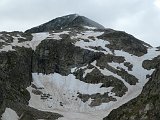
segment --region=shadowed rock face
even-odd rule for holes
[[[160,58],[159,60],[160,55],[152,60],[148,60],[143,63],[148,64],[146,67],[149,69],[156,68],[156,69],[153,73],[149,81],[145,86],[142,92],[139,97],[138,97],[123,105],[117,109],[112,111],[109,115],[109,116],[103,119],[104,120],[159,120],[160,118],[160,113],[159,115],[160,107],[160,70]]]
[[[59,17],[48,22],[39,26],[32,28],[26,31],[28,33],[35,33],[48,31],[57,30],[62,30],[68,28],[81,27],[85,26],[96,27],[98,29],[103,29],[105,28],[101,25],[83,16],[80,16],[76,14],[70,14],[72,15],[62,16],[64,17]]]
[[[74,46],[71,42],[71,39],[69,38],[66,39],[63,39],[58,41],[56,40],[48,40],[42,41],[42,42],[37,48],[33,56],[33,64],[34,64],[33,68],[33,72],[37,72],[46,74],[53,73],[58,73],[62,75],[67,75],[71,73],[71,71],[70,69],[76,66],[82,67],[80,66],[86,65],[90,63],[99,58],[102,54],[103,53],[93,52],[88,50],[82,49],[79,47]]]
[[[19,102],[27,105],[30,98],[30,96],[26,88],[27,87],[31,84],[32,78],[31,73],[32,69],[32,50],[30,49],[25,48],[21,48],[17,47],[16,50],[16,51],[5,52],[1,52],[0,55],[0,87],[1,91],[0,96],[1,105],[0,103],[1,109],[2,110],[3,110],[5,105],[4,104],[8,102]]]
[[[62,116],[58,114],[49,112],[43,112],[32,108],[28,106],[27,106],[30,99],[30,95],[26,88],[31,85],[32,79],[32,62],[33,50],[31,49],[26,48],[22,47],[15,47],[16,51],[2,52],[0,52],[0,99],[0,115],[4,112],[6,108],[10,108],[14,110],[18,115],[20,118],[20,120],[33,120],[42,119],[55,120]]]
[[[114,50],[123,50],[130,53],[131,54],[133,54],[137,56],[141,56],[147,53],[147,48],[146,46],[152,47],[148,44],[144,43],[144,42],[139,40],[134,37],[133,36],[121,31],[115,31],[111,32],[106,32],[102,35],[97,38],[102,39],[104,39],[109,41],[110,43],[111,44],[105,46],[109,48],[114,52]]]

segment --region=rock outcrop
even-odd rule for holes
[[[75,28],[79,27],[80,28],[86,26],[90,27],[94,27],[98,29],[103,29],[105,28],[101,25],[83,16],[81,16],[77,14],[70,14],[72,15],[62,16],[64,17],[59,17],[48,22],[36,27],[30,29],[25,32],[27,33],[31,33],[46,32],[56,30],[63,30],[69,28]]]
[[[114,110],[105,118],[102,120],[159,120],[160,118],[160,113],[159,115],[160,107],[160,87],[159,89],[160,83],[160,58],[159,60],[160,55],[152,60],[148,60],[143,63],[147,65],[146,67],[149,69],[155,68],[155,70],[152,75],[149,81],[144,87],[142,93],[136,98],[127,103],[115,110]]]

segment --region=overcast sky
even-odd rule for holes
[[[146,42],[154,46],[160,46],[160,0],[0,0],[0,31],[13,31],[17,30],[20,31],[24,31],[29,28],[33,27],[46,22],[54,18],[65,15],[69,14],[74,13],[85,16],[101,24],[107,28],[113,28],[113,29],[125,31]]]

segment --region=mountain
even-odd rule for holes
[[[88,26],[89,27],[94,27],[99,29],[103,29],[105,28],[101,25],[83,16],[81,16],[77,14],[70,14],[72,15],[62,16],[64,17],[59,17],[48,22],[36,27],[30,29],[25,32],[30,33],[35,33],[48,31],[59,30],[65,29],[67,28],[82,27]]]
[[[103,120],[140,120],[144,119],[149,120],[159,120],[159,78],[159,68],[160,62],[159,58],[160,54],[159,48],[155,48],[148,44],[123,31],[118,31],[111,29],[107,29],[100,25],[85,17],[73,14],[61,17],[24,32],[15,31],[11,32],[0,32],[0,110],[1,120],[58,120]]]
[[[144,87],[142,92],[138,97],[123,105],[117,109],[112,111],[113,112],[109,113],[111,114],[102,120],[159,120],[160,118],[160,113],[159,115],[160,107],[160,87],[159,89],[160,83],[160,54],[159,56],[151,60],[147,60],[146,59],[145,64],[147,64],[147,69],[149,69],[156,68],[156,69],[153,73],[149,81]]]

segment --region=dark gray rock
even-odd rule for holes
[[[28,104],[28,102],[30,98],[30,94],[29,93],[26,89],[31,83],[32,79],[31,73],[32,69],[32,50],[30,49],[25,48],[21,47],[23,48],[16,48],[16,51],[2,52],[0,54],[0,92],[1,90],[0,96],[1,100],[0,98],[1,103],[0,106],[0,111],[2,110],[1,114],[4,112],[5,108],[4,108],[7,103],[11,101],[13,102],[17,102],[25,104]]]
[[[154,68],[155,66],[156,70],[153,73],[149,81],[145,86],[141,94],[136,98],[118,108],[119,109],[114,110],[105,118],[102,120],[159,120],[160,118],[160,113],[159,115],[160,107],[160,71],[160,61],[157,56],[156,58],[154,58],[152,62],[156,61],[157,61],[156,67],[155,64],[151,64],[151,61],[148,61],[148,64],[150,64],[150,67],[150,68]],[[146,63],[147,65],[147,60]]]
[[[148,70],[154,69],[159,63],[160,59],[160,55],[151,60],[147,60],[143,61],[142,65],[143,67],[144,68]]]
[[[110,42],[110,44],[107,44],[106,47],[107,47],[112,51],[114,52],[114,50],[122,50],[129,53],[137,56],[141,56],[147,53],[147,47],[145,46],[151,47],[150,45],[144,42],[137,39],[131,35],[128,34],[124,32],[118,31],[114,31],[112,32],[106,32],[102,35],[98,37],[98,38],[106,40]]]
[[[103,83],[101,87],[112,87],[114,88],[110,91],[113,92],[114,92],[116,96],[122,97],[128,89],[127,88],[123,83],[122,81],[118,79],[113,76],[106,76],[101,73],[96,67],[92,72],[87,74],[84,79],[83,76],[83,70],[81,69],[74,73],[77,79],[78,79],[84,82],[94,84]]]
[[[28,102],[30,98],[29,92],[26,89],[30,84],[33,89],[32,92],[36,95],[40,95],[41,99],[46,99],[49,97],[55,97],[48,94],[42,92],[33,84],[31,85],[33,72],[38,73],[48,74],[53,73],[58,73],[64,76],[70,74],[71,74],[71,68],[77,67],[78,69],[73,73],[76,77],[78,79],[84,82],[93,84],[102,83],[102,87],[113,87],[112,91],[116,96],[121,97],[127,92],[127,88],[122,81],[113,76],[106,76],[101,73],[99,69],[90,64],[95,60],[97,61],[96,66],[100,67],[100,69],[105,69],[105,68],[115,74],[119,75],[131,85],[136,85],[138,79],[134,76],[130,74],[122,68],[114,68],[107,63],[113,62],[118,63],[122,63],[131,71],[133,66],[130,62],[125,62],[125,58],[121,56],[114,56],[114,50],[122,50],[129,53],[137,56],[141,56],[147,53],[147,48],[151,46],[143,42],[124,32],[117,31],[110,29],[104,29],[104,27],[93,21],[85,17],[73,14],[55,19],[49,22],[37,27],[31,29],[26,31],[25,33],[16,31],[14,32],[0,32],[0,40],[1,38],[0,47],[1,49],[4,45],[8,45],[13,42],[13,37],[21,36],[21,38],[18,38],[19,42],[30,41],[33,37],[30,33],[49,31],[50,34],[55,34],[51,31],[57,32],[61,32],[64,30],[70,30],[69,34],[64,34],[60,35],[61,40],[57,40],[50,38],[48,38],[40,43],[37,47],[35,51],[27,48],[14,46],[15,51],[4,52],[0,52],[0,115],[2,115],[6,107],[8,107],[16,111],[21,120],[36,120],[38,119],[55,120],[62,116],[58,114],[54,113],[46,112],[37,110],[28,106]],[[143,63],[143,67],[148,70],[152,69],[157,68],[152,76],[148,75],[146,77],[151,79],[146,85],[141,95],[137,98],[124,105],[111,113],[108,117],[104,118],[106,120],[159,120],[160,103],[159,92],[160,94],[159,84],[160,74],[159,61],[160,57],[159,56],[151,60],[145,60]],[[90,48],[99,51],[95,52],[89,50],[83,49],[74,45],[75,41],[81,40],[80,38],[76,39],[71,39],[71,36],[74,36],[87,30],[84,26],[96,27],[98,28],[92,31],[101,32],[105,33],[97,38],[103,39],[111,43],[106,45],[113,53],[113,55],[105,55],[101,52],[105,50],[101,46],[95,47],[89,46]],[[90,95],[84,94],[79,93],[78,97],[82,99],[83,102],[85,102],[90,98],[92,98],[91,107],[97,106],[103,103],[107,103],[111,101],[116,101],[116,99],[108,95],[108,93],[100,94],[99,93]],[[83,77],[85,69],[95,69],[90,73]],[[95,40],[95,37],[91,36],[90,35],[89,39]],[[86,42],[90,42],[87,38],[82,40]],[[86,66],[87,64],[87,68],[82,69],[79,67]],[[62,106],[64,105],[61,101],[60,104]]]
[[[100,51],[107,51],[104,49],[100,46],[96,47],[92,46],[89,46],[89,48]]]
[[[133,65],[129,62],[124,62],[124,66],[128,67],[128,70],[131,71],[132,71]]]
[[[93,107],[101,105],[103,103],[107,103],[111,101],[116,101],[116,98],[111,97],[113,96],[108,96],[108,93],[100,94],[101,93],[93,94],[91,95],[78,93],[78,97],[84,102],[88,101],[90,97],[92,100],[92,102],[90,104],[91,107]]]
[[[103,29],[105,28],[101,25],[83,16],[81,16],[76,14],[72,14],[70,15],[59,17],[48,22],[36,27],[30,29],[25,32],[28,33],[34,33],[43,32],[57,30],[63,30],[69,28],[83,28],[83,26],[97,27],[95,28],[99,29]]]
[[[96,65],[100,67],[102,69],[106,68],[107,69],[112,72],[120,76],[127,82],[131,85],[135,85],[138,81],[138,79],[134,76],[130,74],[122,68],[118,69],[113,68],[112,66],[108,65],[108,63],[113,62],[119,63],[123,63],[125,61],[124,57],[120,56],[114,56],[109,54],[107,55],[102,55],[97,61]]]
[[[16,51],[2,52],[0,54],[0,101],[0,115],[2,115],[5,110],[6,107],[10,108],[16,111],[20,118],[20,120],[33,120],[42,119],[51,120],[55,120],[62,116],[56,113],[44,112],[31,108],[27,106],[30,99],[30,95],[26,88],[31,85],[32,77],[32,60],[33,50],[26,48],[22,47],[15,47]],[[41,93],[37,91],[32,91],[36,94],[41,94]]]
[[[59,73],[62,75],[66,75],[70,74],[72,68],[77,66],[78,67],[86,65],[90,63],[99,58],[102,54],[103,53],[96,53],[88,50],[82,49],[79,47],[74,46],[71,41],[70,38],[69,39],[55,40],[48,40],[42,41],[40,45],[37,48],[34,54],[33,59],[33,64],[34,64],[33,68],[33,72],[43,73],[47,74],[57,72],[55,73]]]

